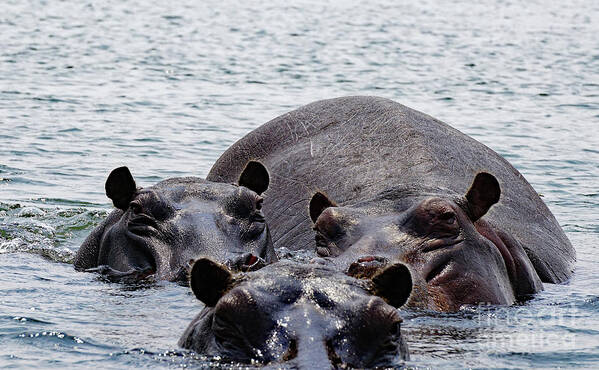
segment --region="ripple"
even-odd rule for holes
[[[43,338],[45,337],[50,338],[54,337],[58,339],[63,339],[74,342],[78,344],[82,344],[86,343],[80,338],[75,336],[68,335],[64,333],[55,331],[42,331],[44,332],[24,333],[20,334],[19,337],[24,338]]]
[[[37,217],[45,215],[44,211],[36,207],[25,207],[20,209],[16,216],[19,217]]]
[[[67,263],[90,231],[112,210],[103,187],[110,169],[128,164],[142,186],[172,176],[205,175],[224,149],[257,126],[304,103],[344,95],[379,95],[398,101],[449,123],[504,155],[531,182],[563,226],[578,251],[577,273],[568,285],[550,286],[526,305],[501,309],[470,307],[452,315],[403,311],[414,367],[593,367],[597,360],[596,332],[599,321],[596,286],[598,187],[596,48],[597,2],[581,0],[569,7],[557,2],[457,2],[445,8],[430,0],[400,4],[389,1],[354,3],[307,2],[290,5],[268,1],[260,4],[186,1],[175,3],[155,1],[109,2],[3,2],[0,23],[2,33],[0,110],[0,285],[5,293],[0,297],[4,318],[0,327],[3,349],[0,362],[15,367],[66,368],[209,367],[223,364],[190,352],[173,350],[180,333],[199,308],[190,292],[171,285],[126,291],[119,290],[120,285],[99,281],[94,274],[75,272]],[[520,331],[530,334],[523,322],[552,309],[576,320],[562,327],[555,317],[531,322],[534,335],[578,335],[576,351],[567,351],[548,342],[546,348],[509,345]],[[285,258],[308,262],[312,254],[281,249],[276,252]],[[493,350],[482,339],[495,334],[503,348]],[[19,322],[12,317],[37,319],[54,323]],[[16,338],[13,331],[40,336]],[[479,321],[489,317],[497,320],[493,326]]]
[[[53,323],[48,321],[37,319],[32,317],[18,316],[0,316],[0,321],[6,321],[10,320],[15,321],[19,323],[31,323],[49,325],[55,324]]]

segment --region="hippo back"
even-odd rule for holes
[[[316,191],[322,192],[343,205],[359,202],[398,185],[427,188],[441,187],[458,194],[465,194],[474,176],[481,171],[492,173],[499,181],[502,190],[501,199],[484,218],[521,242],[543,282],[556,282],[566,281],[574,269],[575,251],[554,217],[535,191],[519,172],[502,157],[489,148],[468,136],[438,120],[390,100],[374,97],[345,97],[315,102],[276,118],[251,132],[231,146],[215,163],[206,179],[212,181],[229,182],[236,181],[248,160],[258,160],[270,169],[271,183],[265,198],[264,211],[276,247],[287,247],[292,249],[313,248],[314,236],[308,210],[309,201]]]

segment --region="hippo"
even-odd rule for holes
[[[333,367],[367,368],[392,367],[409,358],[407,346],[401,332],[401,317],[397,308],[404,304],[411,291],[411,276],[406,266],[398,263],[386,267],[367,280],[350,277],[336,269],[316,263],[304,264],[288,260],[282,260],[252,272],[232,274],[228,268],[204,257],[194,263],[190,275],[190,286],[196,297],[205,305],[180,338],[178,345],[204,355],[217,356],[223,360],[256,365],[287,366],[310,369],[329,369]]]
[[[352,96],[314,102],[272,120],[251,132],[231,146],[215,163],[207,177],[210,181],[230,182],[240,174],[248,160],[260,161],[268,166],[271,180],[265,203],[265,217],[271,228],[274,246],[316,251],[317,255],[327,258],[340,269],[362,277],[387,263],[402,262],[410,268],[415,283],[408,305],[442,311],[455,311],[464,305],[484,303],[511,304],[543,289],[542,283],[561,283],[567,281],[573,272],[576,256],[574,249],[553,215],[524,177],[502,157],[489,148],[439,120],[384,98],[363,96]]]
[[[106,193],[116,208],[85,240],[76,254],[74,265],[77,270],[100,271],[109,278],[138,281],[151,276],[155,279],[181,282],[186,283],[191,261],[205,255],[241,270],[254,268],[277,260],[262,210],[263,198],[261,194],[268,188],[269,176],[265,167],[259,162],[250,161],[233,184],[214,183],[195,177],[182,177],[166,179],[150,187],[138,188],[128,167],[120,167],[113,170],[108,177],[105,185]]]
[[[414,273],[414,289],[419,292],[411,297],[409,305],[443,311],[457,311],[461,306],[484,303],[509,305],[543,289],[541,281],[524,250],[518,242],[481,218],[499,200],[500,188],[495,177],[487,173],[478,173],[471,186],[463,196],[442,188],[414,189],[398,187],[391,191],[349,206],[338,206],[323,193],[316,193],[310,203],[310,213],[314,224],[317,255],[324,257],[335,257],[334,264],[345,267],[351,276],[367,277],[390,261],[398,260],[408,264]]]

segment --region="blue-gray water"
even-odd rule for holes
[[[546,285],[546,290],[521,307],[471,308],[449,315],[404,311],[404,329],[413,356],[408,365],[423,367],[599,367],[599,132],[599,2],[592,0],[560,1],[406,2],[298,1],[292,6],[269,0],[250,7],[241,1],[83,1],[5,0],[0,5],[0,367],[126,368],[216,365],[213,361],[176,348],[176,341],[186,325],[201,308],[186,288],[168,282],[140,287],[104,282],[93,274],[75,272],[69,262],[85,236],[111,210],[102,188],[109,170],[127,164],[143,186],[179,174],[205,176],[213,161],[235,140],[269,119],[315,100],[346,95],[376,95],[390,98],[447,122],[506,156],[529,180],[559,220],[578,252],[577,272],[568,284],[558,286]]]

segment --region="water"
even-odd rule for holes
[[[599,3],[592,0],[561,2],[532,1],[434,2],[295,2],[294,6],[264,0],[259,6],[218,1],[26,1],[6,0],[0,6],[0,292],[0,367],[114,368],[207,366],[219,363],[177,348],[176,342],[183,329],[201,307],[186,288],[171,283],[137,286],[109,283],[92,274],[75,272],[69,263],[84,237],[111,209],[102,187],[110,169],[127,164],[142,186],[179,174],[205,176],[214,160],[235,140],[267,120],[312,101],[346,95],[376,95],[390,98],[449,123],[499,152],[520,170],[544,198],[578,251],[577,272],[567,285],[551,286],[521,307],[471,307],[453,315],[402,311],[412,359],[408,364],[419,367],[596,367],[599,363],[599,280],[596,269],[599,253],[599,133]]]

